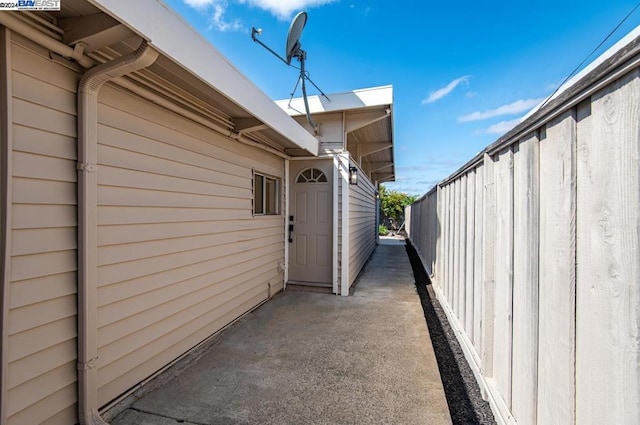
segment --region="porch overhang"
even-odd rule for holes
[[[341,142],[342,150],[348,150],[353,158],[360,166],[369,179],[375,183],[380,183],[395,180],[394,140],[393,121],[393,86],[382,86],[326,95],[328,99],[321,96],[312,96],[308,98],[310,112],[314,121],[322,123],[325,117],[333,117],[337,114],[342,114],[342,138]],[[300,98],[277,100],[278,105],[291,116],[295,117],[306,127],[304,100]],[[322,142],[323,134],[323,124],[320,124],[320,137]],[[306,131],[311,131],[310,126]]]

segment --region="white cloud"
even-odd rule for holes
[[[544,98],[537,98],[533,99],[522,99],[506,105],[501,106],[497,108],[484,111],[478,111],[458,117],[458,122],[465,122],[482,120],[499,116],[518,114],[529,110],[544,100]]]
[[[204,13],[211,13],[210,18],[210,27],[220,31],[240,31],[245,29],[240,20],[236,19],[228,19],[226,16],[227,9],[230,1],[239,4],[244,4],[262,9],[268,11],[279,19],[286,20],[290,18],[294,11],[301,10],[312,7],[319,6],[335,2],[337,0],[182,0],[185,4]]]
[[[294,11],[297,11],[332,3],[337,0],[238,0],[239,3],[245,3],[258,8],[268,11],[281,20],[286,20],[290,18]],[[204,0],[194,0],[197,1],[206,1]]]
[[[206,7],[214,4],[217,3],[217,0],[183,0],[184,3],[194,8],[206,8]]]
[[[463,76],[456,79],[447,84],[446,86],[434,91],[431,91],[427,98],[423,99],[421,103],[424,104],[432,103],[446,96],[452,92],[455,88],[461,84],[467,84],[470,77],[468,74],[467,76]]]
[[[512,120],[502,121],[492,125],[487,128],[483,133],[490,134],[503,135],[514,127],[521,122],[521,118],[517,118]]]
[[[209,29],[215,29],[222,32],[231,31],[239,31],[244,29],[242,23],[237,19],[231,20],[227,20],[226,13],[228,6],[228,0],[183,0],[185,4],[198,10],[204,14],[210,13],[209,22]]]
[[[222,32],[231,31],[239,31],[243,29],[242,23],[237,19],[230,21],[226,21],[224,16],[226,9],[225,5],[219,4],[214,4],[213,7],[213,12],[210,19],[211,26],[216,29]]]

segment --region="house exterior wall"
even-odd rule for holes
[[[76,311],[77,271],[76,210],[76,91],[80,75],[70,68],[57,64],[49,59],[48,51],[12,33],[11,57],[12,63],[12,135],[13,149],[10,160],[12,164],[12,212],[13,216],[8,309],[7,407],[5,413],[8,424],[44,423],[57,424],[75,423],[76,418]]]
[[[338,272],[339,294],[345,296],[349,295],[349,289],[355,281],[359,273],[377,245],[377,238],[376,207],[377,203],[375,186],[371,183],[360,169],[358,173],[358,185],[349,185],[349,166],[357,166],[348,152],[336,155],[336,161],[339,176],[338,212]]]
[[[432,275],[433,286],[499,423],[536,424],[567,424],[636,423],[640,417],[640,390],[638,328],[640,313],[640,248],[639,243],[640,159],[640,71],[637,64],[640,39],[635,40],[590,74],[556,102],[549,102],[554,114],[545,119],[524,122],[522,130],[491,147],[410,207],[409,237]],[[635,64],[619,73],[618,63]]]
[[[349,285],[352,286],[358,275],[375,249],[377,241],[376,238],[377,229],[376,216],[376,190],[373,184],[367,179],[365,174],[359,168],[358,175],[358,185],[349,185],[349,227],[347,231],[349,232]]]
[[[284,158],[233,141],[112,85],[102,87],[99,98],[98,209],[98,284],[99,402],[102,407],[283,288],[284,242]],[[2,326],[8,344],[3,344],[4,386],[2,418],[9,424],[74,424],[77,420],[77,187],[76,92],[81,71],[73,64],[49,59],[49,51],[20,36],[11,33],[10,55],[11,73],[11,150],[2,171],[13,170],[3,183],[10,185],[12,222],[9,235],[3,235],[3,242],[11,240],[4,303],[7,320]],[[253,216],[253,170],[281,179],[281,214],[276,216]]]
[[[283,269],[276,266],[284,263],[284,212],[276,216],[252,216],[253,170],[278,178],[284,185],[284,160],[271,154],[238,144],[171,113],[113,87],[105,87],[101,92],[99,114],[99,222],[98,235],[99,399],[101,404],[106,403],[260,303],[283,287]]]

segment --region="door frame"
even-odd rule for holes
[[[285,289],[289,278],[289,272],[291,257],[291,253],[289,239],[289,230],[291,211],[291,195],[295,182],[293,181],[299,172],[291,172],[291,161],[302,161],[309,162],[309,166],[312,167],[314,161],[331,161],[332,194],[332,253],[331,257],[332,265],[332,274],[331,278],[332,286],[332,293],[340,295],[340,283],[338,280],[338,209],[337,207],[339,198],[338,195],[339,186],[338,177],[340,179],[338,155],[324,155],[316,157],[292,157],[286,161],[285,168],[285,179],[286,183],[285,196],[285,233],[284,237],[285,241],[285,271],[284,273],[285,281],[284,285]]]

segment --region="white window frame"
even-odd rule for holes
[[[281,188],[281,179],[277,177],[254,170],[253,172],[252,187],[253,196],[252,201],[252,211],[254,216],[277,216],[281,215],[281,204],[280,200]],[[268,212],[267,197],[267,180],[275,182],[275,212]],[[256,176],[262,177],[261,197],[262,199],[262,212],[256,212]]]

